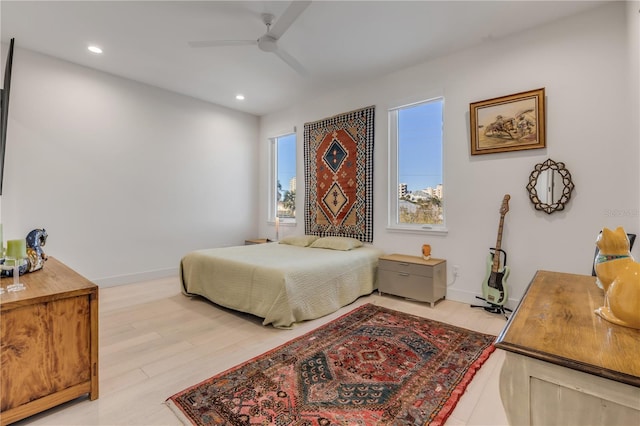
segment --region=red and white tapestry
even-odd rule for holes
[[[305,198],[305,233],[309,235],[353,237],[365,242],[373,242],[373,161],[375,105],[310,123],[304,124]]]

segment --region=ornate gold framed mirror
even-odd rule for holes
[[[541,210],[549,214],[555,211],[563,210],[570,199],[574,186],[572,181],[570,172],[566,168],[564,163],[547,159],[545,162],[537,164],[529,177],[529,182],[526,187],[531,201],[537,210]]]

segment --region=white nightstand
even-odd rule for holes
[[[425,261],[422,257],[398,254],[380,256],[378,266],[378,289],[380,294],[387,293],[423,302],[428,302],[434,308],[435,302],[446,297],[446,260],[433,258]]]
[[[245,240],[245,245],[263,244],[266,243],[273,242],[273,241],[267,238],[263,238],[261,239],[253,239]]]

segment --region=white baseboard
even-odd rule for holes
[[[176,267],[172,268],[168,268],[131,274],[92,279],[91,281],[101,287],[109,287],[134,283],[144,281],[177,276],[179,272],[179,268]]]

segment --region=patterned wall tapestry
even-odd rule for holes
[[[305,233],[310,235],[354,237],[364,242],[373,242],[373,169],[374,121],[375,105],[358,110],[346,113],[304,125],[305,199]]]

